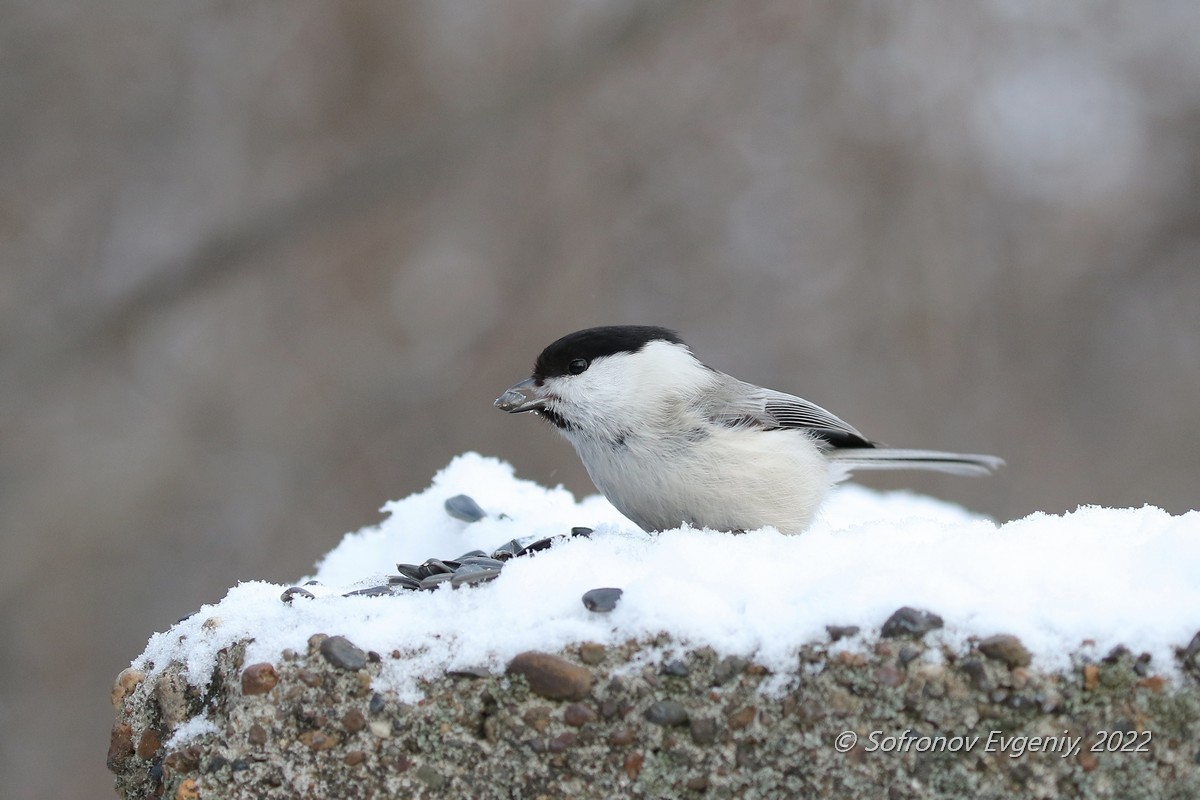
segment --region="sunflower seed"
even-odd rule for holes
[[[285,590],[281,595],[281,599],[284,603],[291,604],[294,598],[298,596],[309,599],[315,598],[315,595],[303,588],[298,586],[292,586]]]
[[[485,568],[481,568],[468,571],[461,571],[453,575],[450,580],[451,586],[455,588],[483,583],[493,580],[500,575],[500,570],[489,569]]]
[[[464,493],[447,499],[444,503],[445,510],[453,518],[470,523],[478,521],[487,516],[486,512],[482,509],[474,499]]]
[[[449,581],[454,577],[452,573],[447,572],[430,575],[421,580],[419,588],[423,590],[431,590],[436,589],[438,585]]]
[[[380,585],[351,591],[344,594],[343,597],[358,596],[371,596],[390,595],[394,593],[392,585]]]

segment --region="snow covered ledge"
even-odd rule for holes
[[[1200,797],[1200,512],[1173,517],[1158,509],[1085,508],[1062,517],[1039,514],[1001,525],[929,498],[844,486],[834,492],[813,530],[792,538],[767,530],[735,535],[685,529],[650,536],[637,530],[599,497],[576,503],[569,493],[516,480],[507,464],[467,453],[437,475],[430,489],[384,507],[390,516],[379,526],[350,534],[317,566],[316,581],[282,601],[286,586],[249,581],[152,639],[117,680],[109,760],[121,797],[744,797]],[[437,588],[344,596],[354,590],[387,585],[397,562],[413,563],[567,533],[576,525],[595,531],[510,560],[492,581]],[[581,596],[601,586],[624,590],[610,612],[588,610]]]

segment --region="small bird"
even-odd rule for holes
[[[798,397],[741,381],[701,363],[676,332],[657,326],[621,326],[594,327],[569,334],[548,345],[537,358],[531,377],[514,385],[495,401],[496,408],[512,413],[530,412],[552,423],[574,446],[595,485],[619,511],[648,532],[688,525],[724,531],[744,531],[769,526],[793,535],[808,528],[830,487],[854,469],[926,469],[965,475],[987,475],[1005,463],[995,456],[884,447],[822,408]]]

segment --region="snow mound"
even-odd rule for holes
[[[317,564],[312,598],[279,599],[286,586],[257,581],[240,583],[222,599],[152,638],[134,665],[150,670],[181,661],[193,683],[206,682],[220,649],[249,638],[245,662],[276,661],[285,648],[303,652],[312,633],[342,634],[363,649],[389,654],[375,688],[392,688],[407,700],[420,697],[418,681],[456,668],[500,668],[525,649],[555,651],[580,640],[611,644],[668,633],[686,647],[710,646],[720,654],[750,657],[779,673],[794,671],[799,646],[828,640],[825,625],[859,625],[869,634],[901,605],[927,609],[944,617],[946,628],[927,637],[960,648],[969,636],[1018,635],[1042,670],[1067,669],[1071,653],[1091,647],[1101,656],[1118,644],[1150,654],[1158,672],[1173,664],[1173,647],[1186,645],[1200,626],[1200,511],[1174,517],[1157,508],[1121,509],[1087,507],[1059,516],[1038,513],[1000,525],[951,504],[908,493],[879,493],[849,484],[835,489],[811,531],[788,537],[768,528],[739,535],[684,528],[653,535],[641,531],[598,495],[577,502],[569,492],[515,479],[511,465],[469,452],[454,459],[425,491],[386,505],[384,522],[348,535]],[[509,560],[498,578],[481,586],[378,596],[341,596],[349,590],[384,583],[397,562],[419,563],[430,557],[452,558],[476,548],[489,552],[510,539],[565,534],[575,525],[595,528],[591,538],[573,537],[533,556]],[[625,593],[612,613],[591,613],[580,603],[583,593],[596,587],[620,587]],[[447,515],[444,500],[459,494],[471,495],[489,515],[470,524]]]

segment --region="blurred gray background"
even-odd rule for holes
[[[870,479],[878,487],[913,486],[1005,519],[1090,504],[1195,508],[1200,449],[1200,4],[1100,2],[855,3],[754,0],[732,3],[662,0],[160,3],[115,0],[104,3],[3,2],[0,17],[0,677],[0,770],[6,797],[106,797],[110,682],[154,633],[245,579],[294,580],[347,531],[378,521],[381,503],[420,490],[453,455],[470,449],[512,460],[521,476],[587,493],[592,489],[569,446],[533,419],[504,417],[490,401],[527,372],[538,349],[563,333],[592,324],[634,322],[675,326],[713,367],[814,400],[886,443],[1000,453],[1010,466],[992,481],[908,474]]]

